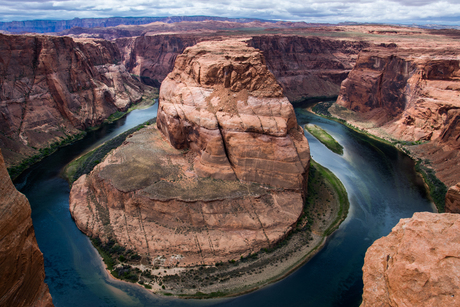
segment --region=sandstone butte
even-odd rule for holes
[[[373,134],[388,139],[406,141],[415,145],[405,147],[417,159],[429,160],[438,178],[448,186],[453,186],[459,182],[460,166],[460,96],[460,59],[458,55],[459,46],[447,47],[443,50],[426,48],[417,50],[396,47],[390,48],[375,48],[366,52],[361,52],[354,68],[342,84],[337,104],[356,112],[357,118],[339,115],[354,125],[364,129]]]
[[[456,214],[445,213],[439,214],[424,212],[414,214],[412,218],[401,219],[389,235],[375,241],[366,253],[363,271],[364,289],[362,307],[375,306],[460,306],[460,216]]]
[[[52,299],[47,286],[44,281],[45,276],[43,255],[39,249],[35,236],[34,229],[32,224],[30,204],[25,196],[16,190],[9,176],[0,149],[0,277],[0,306],[22,306],[49,307],[53,306]]]
[[[90,174],[81,176],[73,185],[70,195],[70,211],[78,227],[90,237],[98,237],[105,241],[112,237],[121,245],[135,250],[152,263],[168,266],[175,265],[184,267],[236,259],[272,245],[285,237],[296,223],[302,211],[306,188],[310,157],[308,142],[297,123],[293,107],[282,93],[282,89],[266,66],[264,57],[260,51],[250,47],[242,40],[201,42],[185,50],[183,54],[177,57],[174,69],[163,82],[161,88],[157,123],[158,127],[149,126],[135,133],[121,146],[110,153]]]
[[[143,85],[132,77],[121,62],[121,55],[117,46],[112,42],[101,40],[73,39],[68,37],[59,37],[36,35],[0,35],[0,118],[0,147],[3,152],[7,167],[19,164],[24,158],[39,154],[38,150],[82,132],[78,129],[83,129],[100,124],[113,113],[117,111],[125,111],[132,103],[140,100],[143,93]]]

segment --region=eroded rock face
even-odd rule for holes
[[[275,187],[305,191],[307,174],[310,156],[308,144],[296,120],[293,107],[283,95],[281,87],[265,65],[265,59],[260,51],[247,46],[245,42],[238,40],[217,42],[203,42],[185,50],[176,60],[175,68],[162,83],[158,115],[158,127],[176,149],[189,148],[198,154],[195,163],[197,174],[201,177],[209,176],[216,179],[237,180],[267,184]]]
[[[43,256],[37,244],[31,218],[31,210],[30,205],[26,197],[21,193],[16,190],[8,174],[2,155],[0,150],[0,276],[0,306],[24,306],[49,307],[53,306],[52,299],[47,286],[44,282],[45,274]]]
[[[449,213],[460,213],[460,183],[457,183],[456,185],[449,188],[446,195],[445,210]]]
[[[364,288],[362,307],[369,306],[458,306],[460,302],[460,250],[459,246],[460,234],[460,217],[456,214],[439,214],[424,212],[415,213],[413,217],[408,219],[401,219],[388,236],[375,241],[366,253],[363,270]]]
[[[371,52],[362,52],[353,70],[342,84],[340,93],[337,103],[360,114],[360,119],[351,123],[381,137],[425,144],[408,148],[416,157],[432,161],[432,165],[438,177],[448,186],[458,183],[459,166],[460,130],[458,123],[460,116],[460,102],[458,98],[458,92],[460,88],[460,59],[448,52],[444,53],[432,50],[424,50],[418,51],[378,48]]]
[[[255,36],[248,40],[248,45],[262,51],[268,67],[283,88],[285,94],[291,102],[314,97],[330,97],[339,95],[341,81],[345,79],[355,64],[358,53],[370,44],[364,42],[323,39],[315,37],[306,37],[291,35]],[[209,36],[197,33],[189,33],[187,34],[149,34],[133,38],[118,38],[116,42],[123,54],[123,62],[130,72],[142,77],[143,82],[150,85],[159,85],[173,69],[176,57],[182,53],[185,49],[202,41],[215,39],[217,35]]]
[[[265,65],[261,52],[247,46],[244,42],[238,40],[196,45],[177,58],[175,69],[161,85],[158,118],[158,127],[150,126],[137,132],[127,139],[122,146],[113,151],[88,175],[81,176],[73,185],[70,195],[70,211],[78,227],[89,236],[98,237],[105,241],[112,239],[121,245],[134,250],[150,261],[149,265],[180,266],[186,267],[201,264],[209,264],[236,259],[272,245],[285,237],[293,228],[302,212],[310,157],[308,143],[296,121],[292,106],[282,94],[281,88]]]
[[[19,163],[23,158],[38,153],[38,149],[47,147],[52,143],[62,140],[81,131],[77,130],[100,124],[111,114],[118,110],[126,110],[132,102],[140,100],[143,92],[141,83],[132,78],[123,65],[118,64],[121,56],[117,46],[111,42],[99,40],[76,40],[66,37],[59,37],[23,35],[0,35],[0,112],[2,119],[0,123],[0,147],[3,151],[8,166]]]
[[[263,36],[255,36],[249,41],[249,45],[263,51],[268,67],[282,86],[285,94],[291,102],[300,101],[307,98],[320,97],[333,97],[338,95],[342,81],[345,80],[355,63],[359,52],[370,45],[367,42],[324,39],[316,37],[312,37],[272,35],[265,35]]]

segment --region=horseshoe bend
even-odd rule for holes
[[[216,42],[204,42],[188,48],[177,59],[173,70],[161,84],[157,122],[129,136],[122,146],[110,152],[106,157],[90,174],[81,176],[73,185],[70,196],[70,211],[78,227],[87,235],[98,240],[103,246],[108,242],[130,249],[135,252],[144,268],[163,268],[179,270],[200,265],[208,266],[235,261],[264,249],[271,248],[293,230],[302,214],[307,188],[310,154],[308,142],[297,122],[293,108],[273,75],[267,68],[261,51],[248,46],[243,38]]]

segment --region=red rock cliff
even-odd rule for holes
[[[358,113],[358,119],[345,116],[353,124],[381,137],[425,144],[408,148],[416,157],[431,160],[437,175],[448,187],[457,183],[460,170],[460,157],[459,153],[460,143],[460,102],[457,97],[460,89],[460,62],[452,51],[420,50],[376,49],[371,52],[362,52],[353,70],[342,84],[340,94],[336,103]]]
[[[460,306],[460,250],[459,246],[460,234],[460,216],[456,214],[439,214],[424,212],[415,213],[413,217],[408,219],[401,219],[388,236],[375,241],[366,253],[363,271],[364,289],[362,307],[373,306]]]
[[[268,35],[264,36],[255,36],[249,41],[249,45],[262,51],[267,62],[267,66],[274,75],[279,83],[283,86],[284,92],[290,101],[299,101],[306,98],[319,97],[329,97],[338,95],[342,81],[346,78],[353,67],[357,58],[358,52],[369,45],[366,42],[323,39],[316,37]]]
[[[3,157],[0,150],[0,276],[0,306],[15,306],[19,307],[24,306],[49,307],[53,306],[52,299],[47,286],[44,282],[45,274],[43,256],[37,244],[31,218],[31,209],[28,200],[24,195],[17,191],[10,179],[4,163]]]
[[[38,153],[38,149],[48,147],[52,142],[60,141],[68,136],[79,133],[78,129],[82,129],[99,124],[111,114],[118,110],[125,110],[131,103],[140,99],[143,91],[140,83],[133,79],[120,62],[121,56],[116,45],[110,42],[98,40],[76,40],[66,37],[35,36],[27,35],[0,35],[0,117],[0,147],[3,151],[7,165],[17,164],[25,157]]]
[[[352,69],[360,50],[370,45],[364,42],[327,39],[289,35],[267,35],[265,36],[255,36],[248,40],[248,45],[263,51],[267,66],[284,89],[284,93],[290,101],[298,101],[306,98],[326,96],[338,96],[341,83]],[[124,64],[131,73],[141,76],[146,84],[153,85],[159,85],[174,67],[175,58],[184,51],[186,47],[192,46],[201,41],[216,39],[217,34],[211,36],[195,34],[168,34],[146,35],[135,38],[121,38],[116,40],[117,44],[124,55]]]

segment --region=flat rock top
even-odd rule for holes
[[[260,196],[268,193],[269,189],[258,184],[208,178],[197,178],[194,169],[194,160],[195,156],[191,151],[175,150],[156,128],[152,125],[135,133],[125,141],[123,145],[113,151],[109,155],[95,170],[101,178],[110,182],[117,189],[124,192],[138,191],[151,199],[164,201],[174,199],[185,201],[206,201],[239,198],[246,196]]]

